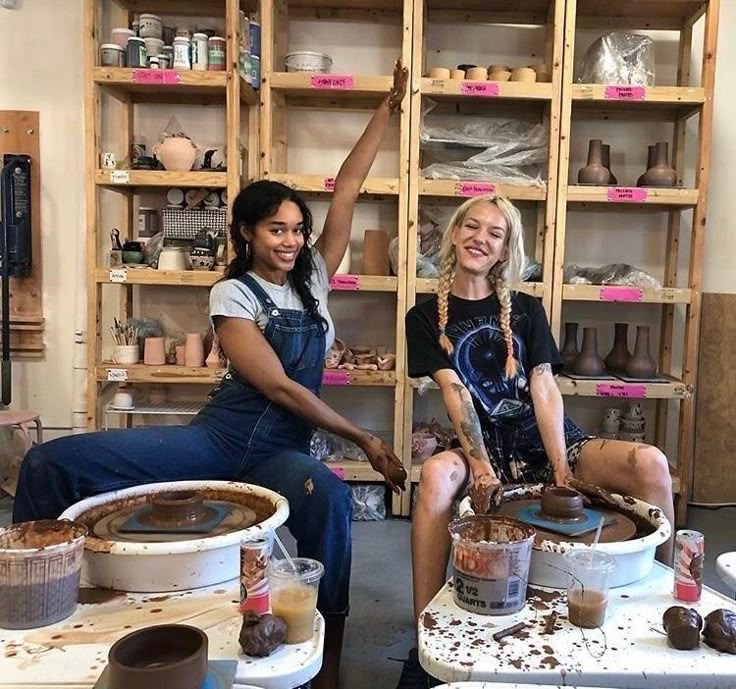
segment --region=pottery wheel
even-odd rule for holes
[[[207,513],[222,512],[226,513],[215,527],[205,533],[183,531],[179,532],[163,531],[130,532],[125,530],[125,525],[145,508],[138,506],[117,511],[103,517],[95,524],[92,530],[95,536],[108,540],[126,542],[164,542],[198,540],[245,529],[256,523],[257,519],[256,513],[248,507],[235,503],[223,501],[210,501],[206,500],[202,503]]]
[[[637,528],[634,522],[628,517],[612,509],[597,506],[593,509],[611,523],[604,527],[601,532],[600,542],[606,543],[619,542],[628,540],[636,534]],[[560,542],[592,543],[595,536],[595,530],[578,537],[564,535],[547,530],[535,524],[533,525],[537,532],[536,542],[546,541]],[[530,507],[540,510],[540,500],[517,500],[505,503],[500,506],[498,513],[513,517],[516,517],[519,512]]]

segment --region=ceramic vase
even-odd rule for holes
[[[677,180],[677,172],[669,165],[668,148],[668,142],[664,141],[656,143],[654,154],[654,163],[650,166],[642,177],[640,186],[661,187],[675,187]]]
[[[175,352],[176,350],[176,365],[181,366],[186,366],[186,345],[176,345]]]
[[[197,149],[191,140],[186,137],[167,137],[161,143],[154,146],[154,153],[160,160],[164,168],[168,171],[179,171],[186,172],[191,170],[194,165],[197,154]]]
[[[628,324],[624,323],[615,323],[614,345],[605,359],[606,368],[610,371],[625,371],[628,362],[631,356],[628,350]]]
[[[649,145],[648,147],[647,166],[646,170],[648,170],[654,166],[656,146],[654,145]],[[637,179],[637,186],[643,186],[646,175],[646,171]]]
[[[610,156],[611,148],[610,144],[603,144],[602,149],[602,163],[604,167],[608,170],[609,174],[609,179],[608,184],[613,186],[618,184],[618,180],[616,176],[612,173],[611,168]]]
[[[144,347],[144,364],[154,366],[166,365],[166,356],[165,337],[149,337],[145,338]]]
[[[603,164],[603,149],[602,140],[598,139],[592,139],[589,143],[589,148],[587,161],[587,165],[579,170],[578,175],[578,184],[599,186],[609,184],[610,172]]]
[[[204,366],[204,346],[203,339],[200,333],[188,333],[187,335],[185,347],[185,363],[187,367],[200,367]]]
[[[205,365],[209,368],[223,368],[224,366],[223,360],[224,358],[223,352],[219,343],[219,339],[215,333],[212,340],[212,346],[208,355],[205,361]]]
[[[597,350],[597,329],[593,327],[583,328],[583,339],[581,351],[575,359],[572,366],[573,373],[586,376],[597,376],[602,374],[605,370],[604,363]]]
[[[561,351],[561,356],[563,363],[565,369],[570,369],[579,352],[577,343],[578,323],[565,323],[565,337],[563,347]]]
[[[390,272],[389,253],[389,237],[388,232],[381,230],[366,230],[364,236],[362,266],[361,274],[366,275],[379,275],[388,276]]]
[[[652,378],[656,373],[657,365],[649,350],[649,338],[650,330],[649,326],[637,326],[637,330],[635,346],[633,355],[629,360],[625,369],[627,376],[634,378]]]

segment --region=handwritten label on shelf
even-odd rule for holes
[[[173,85],[181,83],[181,75],[178,71],[171,69],[138,69],[133,72],[132,78],[134,83],[140,84],[157,85]]]
[[[356,275],[335,275],[330,281],[330,286],[332,289],[350,291],[360,289],[360,277]]]
[[[336,476],[342,480],[346,479],[345,478],[345,469],[342,467],[331,467],[328,462],[326,465]]]
[[[640,86],[618,85],[607,85],[604,92],[605,99],[618,100],[644,100],[646,97],[646,87]]]
[[[331,177],[329,177],[324,179],[324,190],[332,192],[335,188],[335,178]]]
[[[342,370],[325,370],[323,373],[323,377],[322,381],[324,385],[349,385],[351,381],[350,374],[348,371]]]
[[[600,301],[617,302],[641,302],[643,299],[643,290],[635,287],[611,286],[606,286],[600,288],[599,295]]]
[[[609,202],[640,203],[647,201],[648,195],[648,190],[643,188],[635,187],[609,187],[607,191],[607,198]]]
[[[111,283],[127,283],[127,269],[111,269],[109,272],[109,278]]]
[[[110,183],[115,184],[128,184],[130,179],[128,170],[116,170],[110,172]]]
[[[596,395],[606,397],[631,398],[645,398],[647,389],[646,385],[636,384],[601,383],[596,385]]]
[[[494,183],[476,182],[461,182],[456,185],[456,193],[461,196],[468,197],[487,195],[496,193],[496,186]]]
[[[321,90],[352,90],[354,87],[354,77],[350,75],[322,74],[311,75],[311,88]]]
[[[498,82],[478,81],[463,81],[461,84],[461,93],[464,95],[486,97],[493,97],[498,96],[500,92]]]
[[[108,368],[106,377],[107,381],[120,382],[124,382],[128,380],[128,370],[119,368]]]

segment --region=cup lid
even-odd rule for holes
[[[601,571],[610,572],[615,568],[616,562],[613,556],[600,550],[593,550],[588,547],[583,548],[576,548],[569,551],[564,555],[566,562],[575,567],[593,569]]]

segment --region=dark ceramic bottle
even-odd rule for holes
[[[645,172],[638,178],[637,182],[637,186],[643,186],[646,175],[646,171],[653,167],[655,162],[655,157],[656,145],[648,145],[648,151],[647,166]]]
[[[604,360],[607,370],[624,372],[631,355],[628,349],[628,324],[624,323],[615,323],[614,343],[611,350]]]
[[[668,142],[664,141],[656,143],[654,154],[654,164],[649,167],[643,176],[640,186],[661,187],[675,187],[677,180],[677,172],[669,165],[668,148]]]
[[[650,326],[637,326],[637,332],[634,353],[627,363],[625,370],[627,376],[634,378],[652,378],[656,373],[657,369],[657,365],[649,350],[649,342]]]
[[[609,171],[609,178],[608,185],[614,186],[618,184],[617,177],[612,173],[611,168],[610,157],[611,146],[608,144],[603,144],[602,149],[602,163],[605,168]]]
[[[579,170],[578,175],[578,184],[589,185],[605,185],[609,184],[610,176],[610,172],[603,164],[603,159],[602,140],[598,139],[592,139],[589,143],[589,148],[587,161],[587,165]]]
[[[600,375],[604,372],[605,368],[603,360],[599,355],[597,349],[597,329],[593,327],[587,327],[583,329],[583,337],[582,348],[580,352],[573,363],[572,369],[575,374],[587,376],[596,376]]]
[[[563,347],[561,351],[561,357],[563,362],[564,368],[570,370],[573,363],[579,352],[577,343],[578,339],[577,337],[578,327],[578,323],[565,323],[565,335]]]

